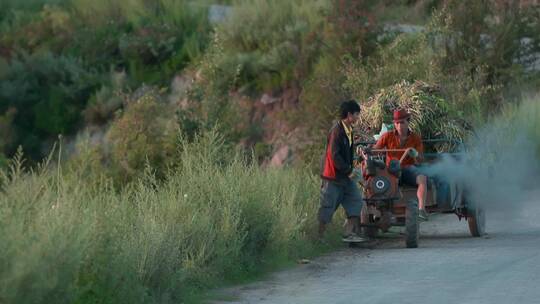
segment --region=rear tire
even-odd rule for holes
[[[405,226],[406,226],[405,240],[407,248],[417,248],[419,240],[419,233],[418,210],[418,203],[416,199],[412,199],[407,202]]]
[[[477,206],[469,211],[468,220],[468,224],[470,232],[473,237],[480,237],[484,235],[485,233],[485,211],[480,207]]]

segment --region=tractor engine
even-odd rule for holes
[[[394,200],[399,198],[398,185],[400,170],[399,162],[391,161],[389,168],[387,168],[383,161],[371,158],[369,158],[364,163],[364,198],[368,201],[381,201]]]

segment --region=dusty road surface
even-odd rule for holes
[[[427,303],[490,303],[540,303],[540,198],[534,198],[525,207],[513,212],[492,212],[487,218],[487,236],[479,238],[471,238],[465,221],[459,222],[454,214],[435,215],[426,223],[421,223],[421,234],[420,249],[406,249],[396,234],[365,248],[347,248],[293,269],[277,273],[265,281],[229,289],[223,292],[224,297],[232,300],[218,303],[310,303],[412,303],[416,304]]]

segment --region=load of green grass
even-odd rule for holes
[[[367,136],[371,139],[373,134],[378,134],[383,123],[388,124],[392,124],[392,116],[393,110],[400,108],[406,109],[411,114],[410,127],[412,130],[421,134],[423,138],[440,138],[463,141],[470,133],[470,126],[460,117],[458,112],[447,102],[439,95],[437,87],[420,81],[412,83],[406,81],[402,81],[396,85],[383,89],[366,101],[363,105],[359,124],[360,134]],[[440,146],[441,149],[446,147]]]

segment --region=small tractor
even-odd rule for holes
[[[417,248],[419,241],[419,230],[417,188],[399,184],[401,169],[399,161],[393,159],[387,167],[385,160],[385,154],[391,150],[386,149],[372,150],[366,147],[371,143],[359,143],[358,148],[363,150],[367,157],[358,164],[362,170],[363,179],[359,182],[362,189],[364,202],[360,220],[360,224],[366,237],[374,238],[379,229],[386,233],[391,226],[405,226],[405,243],[407,248]],[[467,220],[471,235],[475,237],[483,236],[485,229],[485,213],[481,206],[468,199],[466,186],[458,181],[439,176],[428,176],[428,189],[425,209],[429,213],[455,213],[461,221],[462,217]],[[458,153],[427,153],[423,155],[426,160],[426,166],[439,160],[445,154],[458,160],[460,156]],[[424,140],[425,144],[437,140]]]

